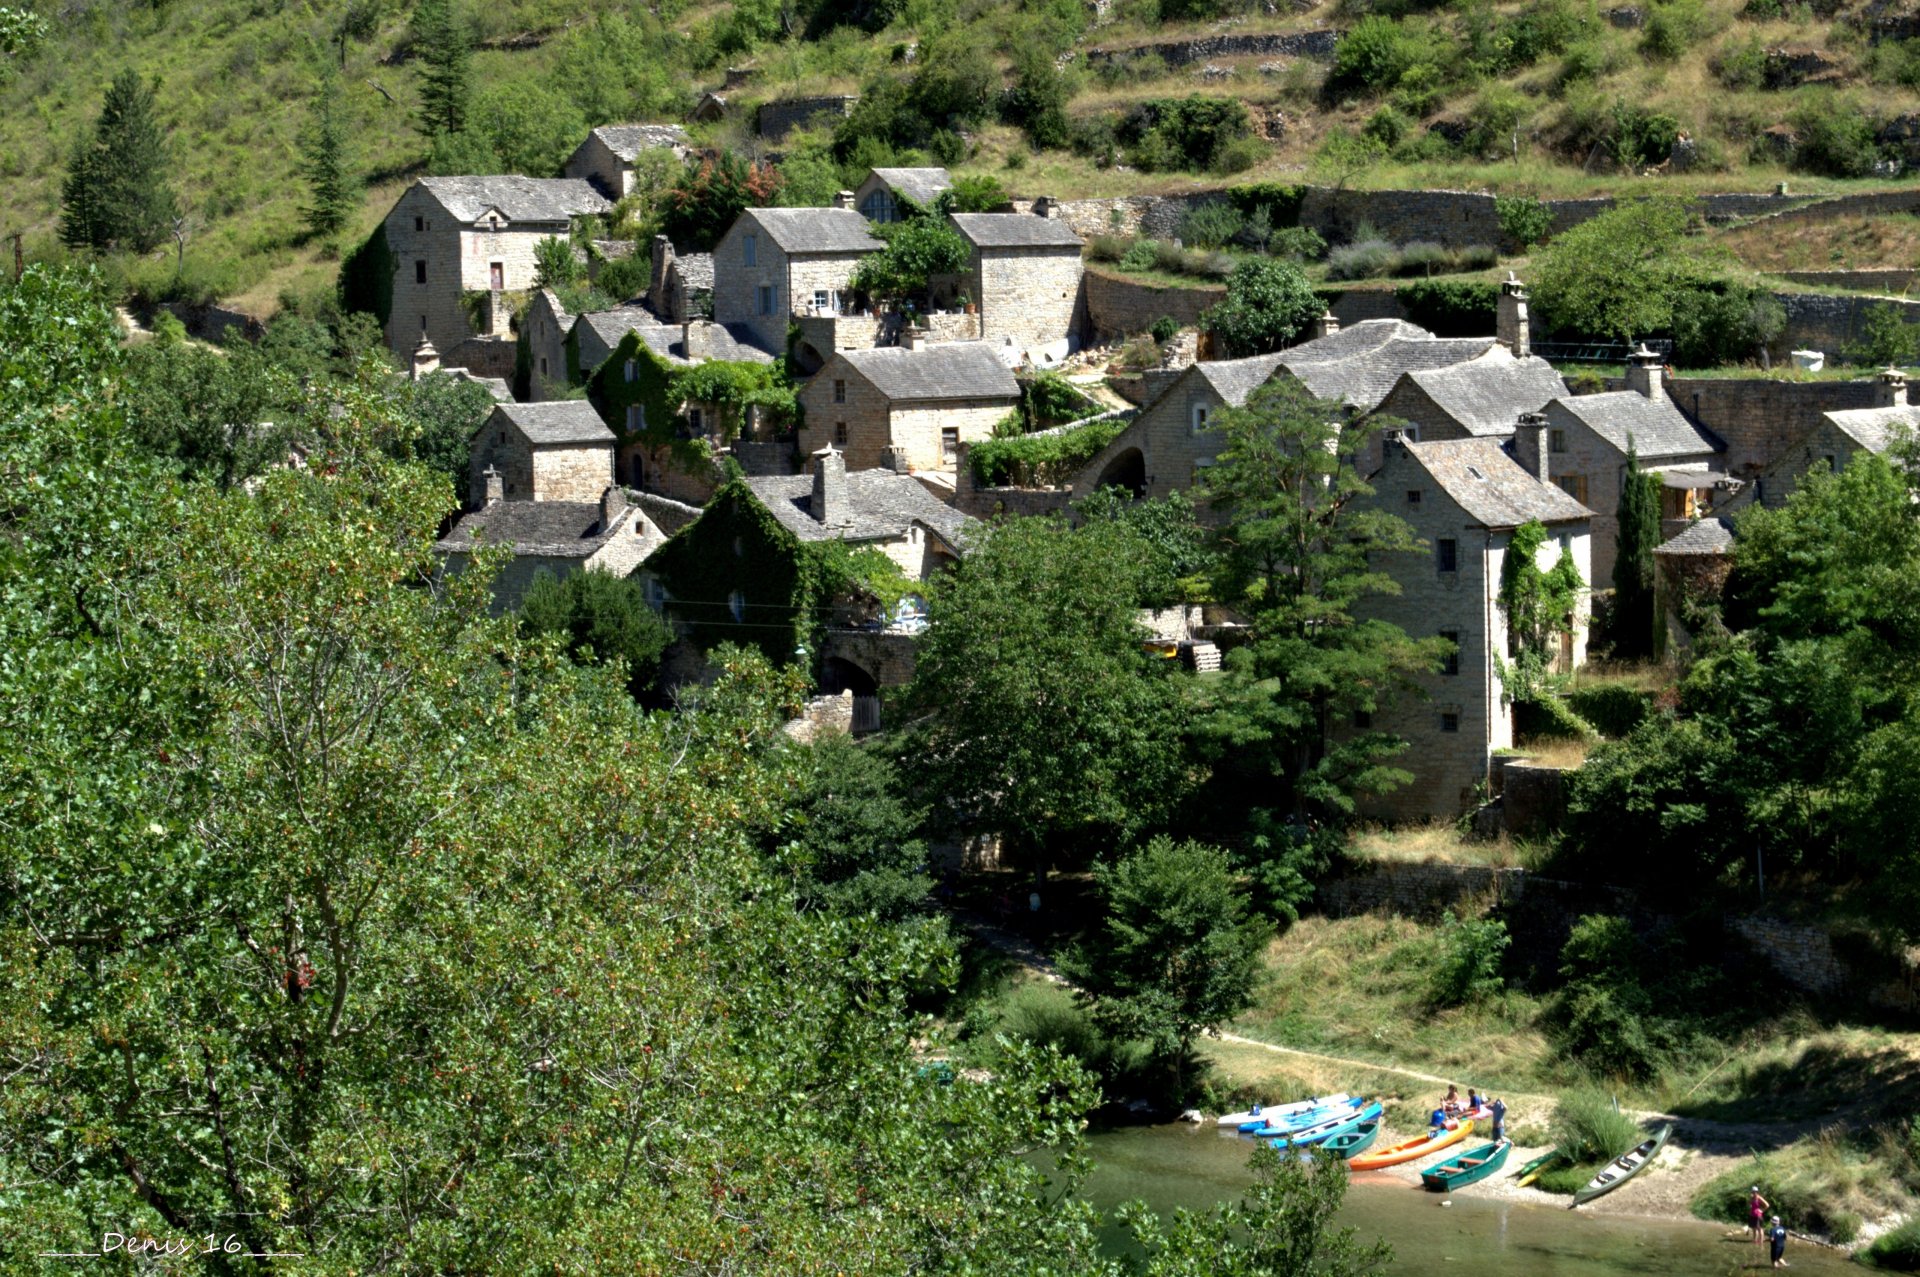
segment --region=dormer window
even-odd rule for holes
[[[743,236],[743,264],[750,267],[757,265],[757,234],[748,233]]]

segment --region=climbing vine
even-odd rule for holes
[[[1577,609],[1584,584],[1570,549],[1564,547],[1552,570],[1542,571],[1538,564],[1538,551],[1547,543],[1548,531],[1540,521],[1529,521],[1515,530],[1508,545],[1502,567],[1498,602],[1507,619],[1512,663],[1502,663],[1501,674],[1510,700],[1523,703],[1537,702],[1545,696],[1557,648],[1558,636],[1578,625]]]

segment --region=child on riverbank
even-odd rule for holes
[[[1771,1266],[1776,1269],[1788,1266],[1784,1258],[1784,1251],[1787,1238],[1787,1231],[1782,1224],[1778,1215],[1773,1215],[1771,1221],[1771,1227],[1767,1234],[1770,1245]]]

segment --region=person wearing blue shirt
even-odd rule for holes
[[[1771,1227],[1766,1234],[1770,1243],[1772,1268],[1782,1268],[1788,1266],[1784,1258],[1784,1252],[1788,1233],[1782,1224],[1778,1215],[1773,1215],[1771,1221]]]
[[[1490,1105],[1492,1117],[1492,1138],[1497,1142],[1504,1139],[1504,1124],[1507,1108],[1503,1099],[1495,1098],[1490,1101]]]

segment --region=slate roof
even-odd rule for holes
[[[838,355],[892,402],[903,402],[969,399],[1018,399],[1019,390],[1012,373],[993,348],[984,342],[966,342],[909,350],[897,347],[842,351]]]
[[[1294,359],[1317,361],[1354,355],[1377,349],[1391,340],[1400,339],[1418,340],[1432,338],[1433,334],[1420,326],[1396,319],[1376,319],[1361,321],[1323,337],[1315,338],[1287,349],[1285,354]]]
[[[1681,555],[1715,555],[1729,553],[1734,540],[1732,519],[1724,517],[1709,517],[1700,520],[1655,548],[1654,554]]]
[[[1686,419],[1664,392],[1650,398],[1632,389],[1591,395],[1558,398],[1552,402],[1591,428],[1621,453],[1629,451],[1629,435],[1641,460],[1719,452],[1719,444]]]
[[[698,519],[702,512],[701,508],[654,493],[640,492],[629,492],[628,498],[664,535],[671,536]]]
[[[494,411],[516,426],[535,446],[571,444],[614,444],[614,437],[592,405],[583,399],[530,403],[499,404]],[[479,428],[486,431],[492,418]]]
[[[1363,413],[1375,409],[1402,375],[1413,370],[1441,368],[1486,356],[1497,344],[1493,337],[1461,338],[1395,337],[1376,347],[1341,357],[1314,360],[1302,358],[1307,346],[1281,352],[1280,364],[1319,398],[1342,402]]]
[[[1504,436],[1513,433],[1519,414],[1539,411],[1547,402],[1570,393],[1563,380],[1543,358],[1512,359],[1483,358],[1438,369],[1416,369],[1403,374],[1394,391],[1409,385],[1422,390],[1430,401],[1474,436]],[[1494,348],[1504,354],[1505,347]]]
[[[512,222],[563,222],[577,215],[609,211],[613,206],[583,179],[539,179],[515,175],[428,177],[419,181],[455,218],[471,224],[491,208],[496,208]]]
[[[1920,433],[1920,406],[1894,406],[1832,411],[1822,414],[1826,420],[1865,449],[1876,454],[1883,453],[1901,433]]]
[[[1018,213],[955,213],[948,218],[960,234],[977,248],[1048,247],[1080,247],[1083,241],[1063,220]]]
[[[610,351],[629,331],[659,325],[660,321],[651,309],[638,305],[627,305],[603,311],[581,313],[577,322],[587,324]]]
[[[831,529],[812,517],[813,475],[749,476],[743,481],[785,527],[803,541],[850,540],[856,541],[889,540],[905,537],[911,524],[920,523],[951,545],[962,547],[975,520],[932,495],[917,479],[888,470],[876,469],[847,472],[846,481],[852,520],[845,528]]]
[[[631,534],[632,511],[622,511],[609,530],[600,527],[601,509],[599,502],[574,502],[495,500],[479,510],[465,513],[435,548],[446,553],[470,552],[481,546],[509,546],[515,555],[588,558],[622,531]]]
[[[898,195],[904,196],[923,207],[930,207],[941,193],[952,188],[953,182],[948,170],[942,167],[887,167],[870,169],[870,176],[879,178],[884,184]]]
[[[1206,381],[1229,406],[1242,407],[1250,394],[1268,381],[1285,356],[1277,353],[1232,360],[1198,362],[1192,365],[1193,372]],[[1172,390],[1177,381],[1167,388]]]
[[[690,289],[704,289],[710,291],[714,288],[714,260],[710,253],[675,255],[670,269],[678,273],[684,286]]]
[[[752,333],[744,324],[727,325],[713,324],[709,330],[710,353],[707,358],[730,361],[769,364],[774,362],[774,356],[753,343]],[[683,326],[649,323],[632,326],[647,346],[662,357],[678,363],[692,363],[685,355]]]
[[[680,126],[672,124],[615,124],[600,126],[591,132],[623,160],[632,161],[642,150],[681,147],[689,146],[689,138]]]
[[[1500,441],[1489,437],[1404,444],[1408,452],[1473,520],[1489,528],[1514,528],[1532,519],[1547,523],[1589,518],[1593,512],[1556,485],[1542,481],[1509,456]]]
[[[785,253],[854,253],[880,250],[885,246],[870,234],[867,220],[855,210],[839,208],[757,208],[744,211],[741,219],[752,221]]]

